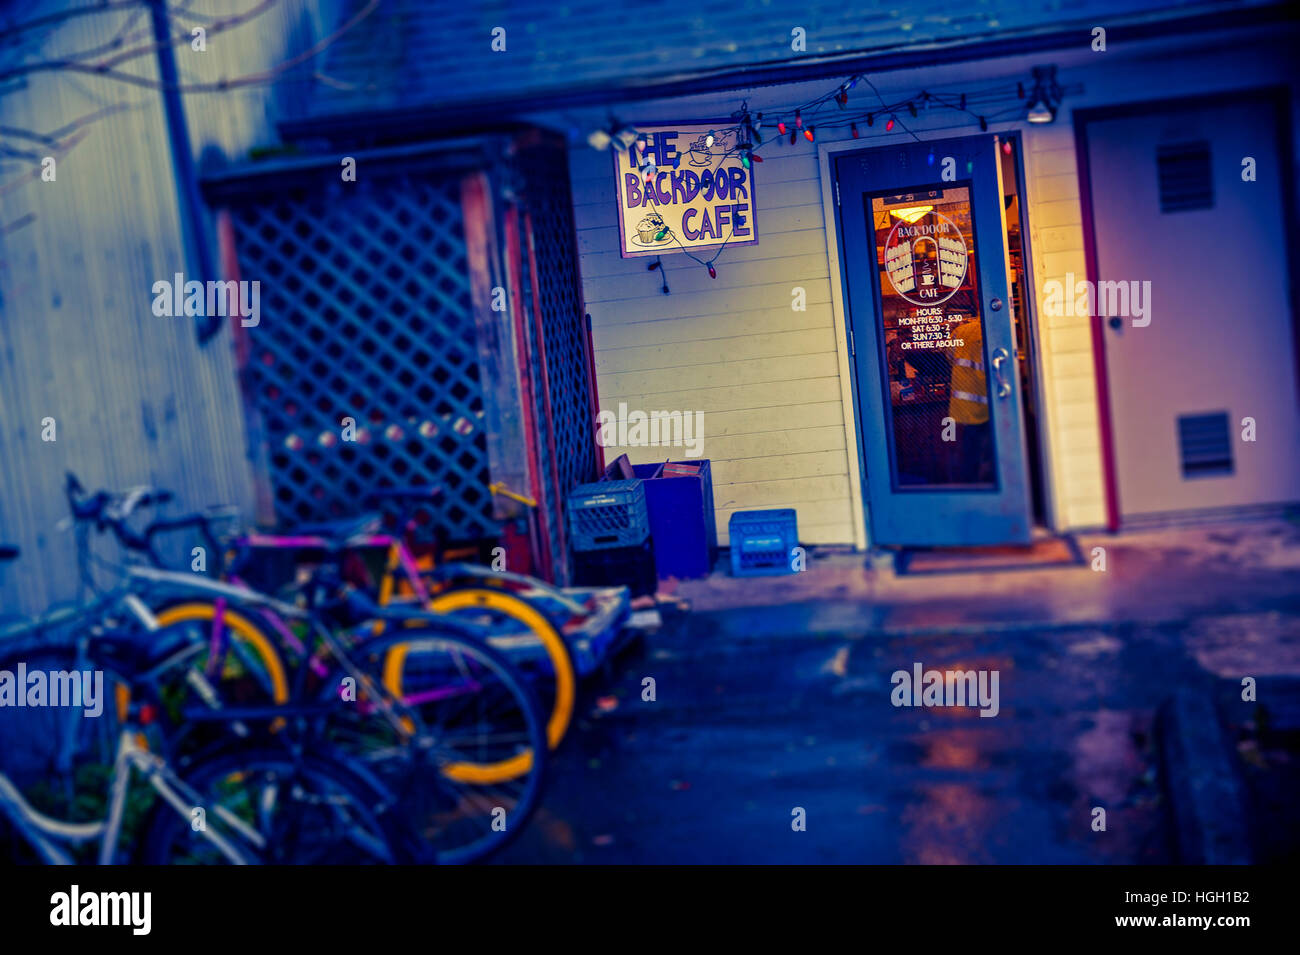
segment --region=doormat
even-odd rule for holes
[[[1023,570],[1054,566],[1084,565],[1085,559],[1072,534],[1044,538],[1026,545],[953,548],[904,548],[895,555],[895,572],[899,575],[913,575]]]

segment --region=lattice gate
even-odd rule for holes
[[[566,578],[562,510],[566,490],[596,473],[588,338],[581,304],[565,154],[534,134],[527,137],[527,163],[517,148],[429,162],[358,162],[358,182],[340,183],[336,158],[310,171],[254,166],[205,181],[209,201],[222,209],[223,277],[259,281],[261,322],[254,328],[236,328],[250,436],[276,523],[284,526],[357,514],[368,492],[381,486],[427,484],[443,488],[438,530],[447,541],[495,539],[514,505],[491,494],[493,480],[530,483],[542,491],[541,526],[554,578]],[[508,287],[513,320],[524,320],[522,343],[508,317],[485,312],[483,288]],[[524,240],[512,264],[500,220],[510,215],[525,224]],[[518,409],[499,406],[522,393],[532,395],[535,434],[526,433]],[[532,241],[529,223],[546,222],[546,242]],[[504,390],[495,379],[503,371],[526,379]]]

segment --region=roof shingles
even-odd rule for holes
[[[472,100],[505,100],[511,96],[605,83],[618,84],[706,71],[785,62],[799,55],[791,50],[791,30],[805,29],[807,57],[873,52],[902,46],[996,36],[1052,27],[1114,22],[1156,12],[1202,12],[1216,5],[1190,0],[933,0],[910,4],[816,0],[577,0],[559,5],[538,0],[383,0],[381,7],[330,47],[310,113],[316,116],[387,109],[437,107]],[[492,29],[506,29],[506,52],[491,50]],[[341,20],[354,16],[366,0],[343,0]],[[1224,0],[1220,8],[1257,5]]]

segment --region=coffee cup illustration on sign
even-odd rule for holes
[[[963,284],[968,269],[969,252],[961,232],[952,221],[931,207],[918,207],[914,212],[899,220],[887,237],[884,250],[885,267],[890,283],[898,294],[907,301],[917,305],[937,305],[951,298]]]
[[[713,156],[710,148],[707,144],[705,136],[701,136],[689,145],[689,162],[691,166],[701,167],[710,166]]]

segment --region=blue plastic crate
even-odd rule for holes
[[[782,509],[739,511],[732,514],[729,521],[731,569],[733,577],[794,574],[792,551],[798,544],[796,510]]]
[[[571,546],[575,552],[639,545],[650,536],[649,520],[644,489],[641,480],[624,480],[582,484],[570,491],[567,500]]]

